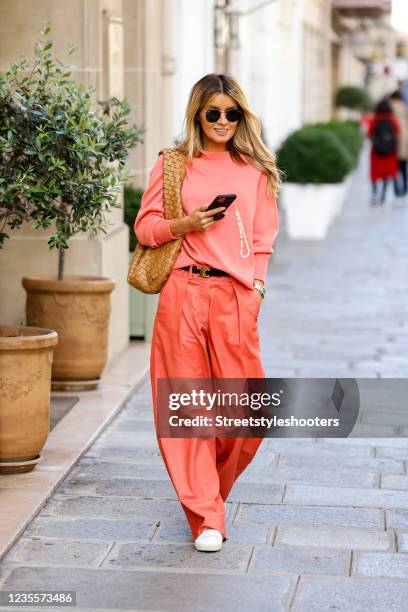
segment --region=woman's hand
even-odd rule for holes
[[[255,286],[254,285],[253,291],[254,291],[258,294],[257,297],[257,298],[260,304],[261,303],[263,299],[261,291]],[[257,285],[262,285],[262,288],[264,288],[264,281],[261,279],[254,279]]]
[[[263,299],[261,293],[258,289],[254,288],[253,287],[253,291],[256,293],[258,301],[260,302],[258,303],[261,303]]]
[[[210,211],[205,211],[210,204],[205,204],[192,211],[185,219],[187,231],[208,231],[211,225],[216,222],[213,217],[213,216],[219,212],[223,212],[226,208],[222,206],[214,209]]]

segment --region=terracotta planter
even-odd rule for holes
[[[108,350],[110,306],[110,294],[115,285],[115,280],[108,278],[86,276],[66,275],[61,282],[55,277],[23,277],[22,283],[27,292],[26,309],[27,324],[47,327],[58,331],[59,342],[54,354],[52,369],[52,389],[69,390],[74,389],[78,390],[95,388],[99,382],[103,370],[107,362]]]
[[[49,432],[50,416],[50,386],[53,351],[58,342],[58,335],[54,330],[35,327],[0,326],[0,473],[28,472],[34,468],[39,459],[39,454],[45,443]]]

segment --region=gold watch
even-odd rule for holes
[[[255,281],[253,283],[253,288],[258,290],[261,294],[262,299],[264,299],[265,295],[265,288],[263,284],[259,282]]]

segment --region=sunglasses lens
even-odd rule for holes
[[[226,114],[226,117],[229,122],[234,122],[238,121],[241,115],[241,111],[238,109],[230,109],[232,110],[228,110]]]
[[[215,109],[211,109],[213,110],[208,110],[206,113],[206,117],[207,121],[211,123],[215,123],[219,119],[221,114],[220,111],[219,111]]]
[[[213,123],[217,122],[220,119],[221,113],[218,109],[211,109],[206,111],[206,118],[208,122]],[[231,109],[227,111],[225,115],[227,120],[230,122],[237,122],[241,116],[241,110],[237,108],[238,109]]]

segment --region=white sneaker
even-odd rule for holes
[[[200,551],[204,551],[211,552],[221,550],[223,541],[223,536],[221,532],[215,529],[206,529],[196,538],[194,543],[196,550]]]

